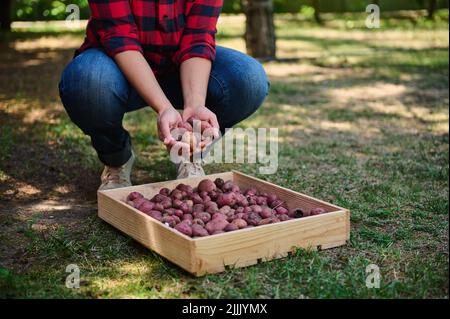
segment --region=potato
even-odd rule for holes
[[[256,205],[257,203],[256,198],[258,197],[256,196],[247,196],[247,199],[248,205]]]
[[[222,187],[222,190],[225,192],[231,192],[233,188],[234,185],[232,181],[231,180],[227,180],[229,181],[226,181]]]
[[[210,199],[209,195],[205,195],[201,196],[201,197],[204,203],[205,202],[210,202],[211,201],[211,197]]]
[[[265,197],[267,198],[267,203],[270,205],[276,200],[278,199],[277,195],[273,194],[269,194]]]
[[[187,204],[188,206],[192,208],[194,204],[192,200],[188,199],[185,199],[183,202]]]
[[[292,218],[299,218],[306,217],[310,216],[310,211],[305,210],[300,208],[296,208],[288,212],[288,216]]]
[[[209,222],[211,219],[211,215],[209,213],[205,212],[201,212],[199,213],[198,213],[196,218],[199,218],[200,219],[205,223]]]
[[[277,214],[288,214],[288,210],[285,208],[281,206],[280,206],[275,209],[275,210]]]
[[[205,227],[209,234],[212,234],[217,231],[223,231],[225,227],[229,224],[225,219],[219,218],[215,218],[207,223]]]
[[[198,218],[194,218],[193,220],[193,224],[197,224],[203,227],[205,226],[205,223],[203,222],[204,221]]]
[[[198,188],[199,192],[211,192],[216,190],[216,186],[215,183],[208,179],[204,179],[198,184]]]
[[[247,189],[244,193],[244,195],[249,196],[256,196],[258,195],[258,191],[254,188],[251,188]]]
[[[255,226],[257,226],[262,218],[261,217],[258,213],[252,212],[248,214],[244,218],[248,224]]]
[[[227,220],[227,216],[219,212],[215,213],[212,216],[212,220],[216,219],[220,219]]]
[[[172,207],[174,208],[178,208],[176,209],[180,208],[180,207],[183,203],[183,201],[179,199],[173,199],[172,203]]]
[[[219,209],[219,212],[226,215],[227,213],[231,211],[231,207],[227,205],[223,206]]]
[[[232,231],[239,230],[239,228],[236,224],[230,223],[223,229],[227,232]]]
[[[178,218],[182,218],[184,215],[183,211],[179,209],[174,209],[174,215],[180,217]]]
[[[245,214],[243,213],[238,213],[234,215],[234,219],[240,219],[244,218]]]
[[[194,133],[189,131],[187,131],[182,135],[181,140],[181,142],[189,145],[190,147],[191,153],[195,151],[197,148],[197,146],[200,141],[199,141]]]
[[[187,204],[183,202],[180,206],[179,209],[183,211],[183,213],[187,214],[190,213],[188,214],[192,213],[192,207],[191,207]]]
[[[246,228],[248,224],[247,223],[244,219],[240,218],[237,218],[235,219],[230,223],[236,225],[239,229]]]
[[[238,207],[237,209],[236,207],[235,214],[245,213],[244,212],[244,207]]]
[[[160,221],[168,226],[174,228],[177,223],[176,219],[174,218],[177,216],[165,216],[161,218],[163,219]]]
[[[190,197],[190,198],[193,202],[195,204],[202,204],[203,202],[203,200],[201,196],[197,193],[193,193]]]
[[[148,215],[157,220],[160,221],[162,220],[162,216],[161,212],[153,210],[149,212]]]
[[[278,207],[283,206],[285,205],[283,201],[279,199],[275,200],[270,204],[271,209],[272,208],[274,208]]]
[[[253,205],[251,206],[250,207],[252,212],[257,213],[258,213],[258,214],[262,212],[262,207],[258,205]]]
[[[138,208],[141,204],[147,201],[148,201],[148,200],[142,197],[139,197],[137,198],[132,201],[132,205],[134,208]]]
[[[140,206],[139,204],[138,210],[147,214],[148,213],[152,210],[154,209],[155,204],[147,200],[144,200]]]
[[[178,216],[174,215],[170,216],[174,219],[177,224],[181,222],[181,220]]]
[[[212,201],[216,201],[219,195],[220,194],[216,191],[212,191],[208,193],[208,195]]]
[[[288,215],[284,214],[280,215],[278,215],[279,220],[282,221],[286,221],[291,219]]]
[[[257,198],[256,196],[256,201],[257,205],[267,205],[267,198],[262,196],[258,196]]]
[[[199,224],[193,224],[191,228],[192,230],[192,235],[195,237],[204,237],[209,235],[208,231],[203,227]]]
[[[193,192],[193,190],[192,186],[181,183],[177,185],[176,188],[177,189],[183,192],[183,191],[186,192],[185,195],[187,195],[187,193],[191,193]]]
[[[138,198],[142,198],[144,197],[141,193],[137,192],[131,192],[127,197],[127,201],[133,201]]]
[[[259,213],[260,215],[263,219],[266,218],[272,217],[273,213],[273,210],[270,208],[266,206],[264,206],[263,208],[262,206],[262,211]]]
[[[167,196],[163,195],[158,193],[159,194],[157,194],[150,200],[155,203],[160,203],[169,199]]]
[[[205,210],[205,208],[203,204],[194,204],[193,208],[193,212],[201,212]]]
[[[224,184],[225,183],[223,179],[219,178],[216,178],[214,182],[217,188],[222,189],[222,188]]]
[[[161,203],[156,203],[154,206],[154,210],[159,210],[157,211],[163,212],[165,208],[164,207]]]
[[[161,190],[160,188],[159,194],[163,195],[167,197],[170,195],[170,189],[166,188],[162,188]]]
[[[181,192],[179,189],[175,189],[171,191],[170,196],[173,200],[177,199],[178,200],[182,200],[183,196],[182,190]]]
[[[325,209],[318,207],[316,208],[314,208],[310,210],[310,215],[312,216],[322,214],[326,212]]]
[[[190,237],[192,236],[192,229],[190,225],[186,222],[182,222],[178,224],[174,227],[177,231],[178,231]]]
[[[247,206],[245,207],[244,208],[244,213],[246,214],[252,212],[252,210],[251,206]]]
[[[238,193],[240,193],[240,189],[239,186],[234,184],[231,189],[231,192]]]
[[[232,206],[236,204],[235,193],[226,193],[219,195],[217,200],[216,202],[219,207],[226,206],[224,205]]]
[[[193,215],[189,214],[185,214],[181,217],[182,221],[188,220],[193,221]]]
[[[165,208],[171,208],[172,206],[172,202],[170,198],[167,198],[167,199],[161,202],[160,204]]]

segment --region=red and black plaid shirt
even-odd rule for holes
[[[223,4],[223,0],[88,0],[91,11],[91,17],[88,23],[85,41],[76,54],[80,53],[89,48],[100,47],[104,49],[108,55],[112,57],[121,52],[131,50],[140,51],[146,58],[155,74],[160,75],[172,70],[186,60],[193,57],[201,57],[213,61],[215,57],[215,38],[217,21]]]

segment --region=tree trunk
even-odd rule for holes
[[[434,18],[434,14],[436,10],[437,6],[437,1],[435,0],[429,0],[428,11],[428,19],[433,20]]]
[[[8,31],[11,30],[11,4],[12,0],[0,0],[0,29]]]
[[[246,16],[246,30],[245,34],[246,46],[248,54],[256,58],[267,60],[274,59],[276,56],[276,47],[275,30],[273,16],[273,7],[272,0],[246,0],[244,3],[244,8]]]
[[[323,22],[320,15],[320,11],[319,0],[312,0],[312,5],[314,9],[314,17],[315,21],[319,24],[323,24]]]

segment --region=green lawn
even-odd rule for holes
[[[82,40],[83,32],[63,32],[50,28],[17,30],[13,33],[0,35],[0,297],[25,298],[81,297],[86,298],[448,298],[449,121],[448,61],[449,57],[448,11],[440,11],[437,23],[420,18],[385,19],[380,30],[365,30],[363,16],[342,16],[321,27],[282,15],[276,19],[280,61],[264,64],[272,82],[270,96],[261,109],[240,126],[245,127],[279,127],[279,169],[275,175],[260,176],[256,165],[211,165],[206,167],[207,173],[237,169],[350,209],[352,213],[351,240],[346,246],[324,251],[299,251],[287,258],[199,278],[193,277],[99,220],[96,215],[96,190],[101,167],[89,145],[89,140],[70,122],[61,105],[56,88],[60,72]],[[126,126],[132,134],[138,160],[132,177],[136,184],[173,179],[176,174],[155,134],[155,117],[150,110],[143,110],[126,116]],[[222,17],[218,37],[219,44],[243,50],[243,17]],[[81,289],[65,288],[66,268],[70,263],[81,267]],[[365,268],[370,264],[379,265],[381,276],[381,289],[367,289]]]

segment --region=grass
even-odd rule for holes
[[[361,15],[326,16],[326,26],[317,26],[296,17],[280,16],[276,19],[279,60],[264,65],[272,83],[270,96],[259,111],[239,126],[245,127],[279,127],[279,169],[275,175],[258,175],[258,166],[245,164],[208,165],[207,174],[234,168],[351,209],[351,240],[346,246],[318,252],[300,250],[287,258],[242,269],[231,269],[221,274],[196,279],[96,218],[95,192],[101,168],[87,138],[69,121],[59,101],[56,88],[60,72],[82,40],[82,33],[27,29],[0,36],[0,254],[0,297],[7,298],[404,298],[448,298],[448,171],[449,165],[448,100],[448,11],[441,11],[434,24],[419,16],[388,16],[379,30],[364,29]],[[136,184],[172,179],[175,172],[155,134],[155,116],[148,109],[126,115],[125,125],[131,133],[138,159],[132,178]],[[241,36],[244,26],[242,17],[227,16],[220,20],[218,44],[245,50]],[[81,286],[78,290],[65,288],[66,267],[70,264],[78,264],[81,274]],[[367,289],[366,284],[366,266],[376,264],[381,272],[381,289]]]

